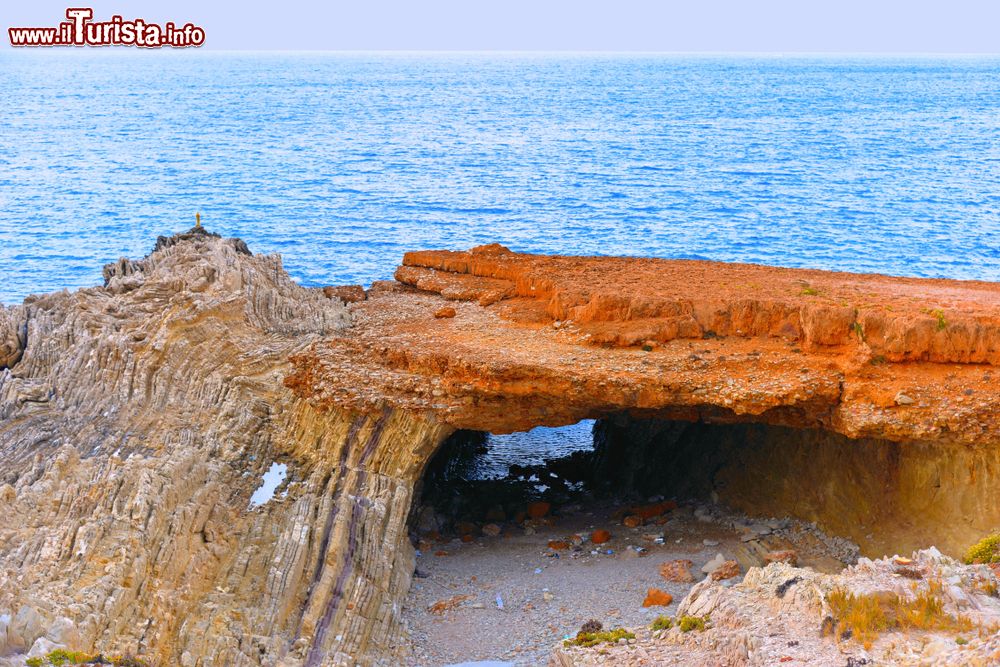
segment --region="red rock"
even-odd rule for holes
[[[857,275],[751,265],[611,257],[565,257],[519,254],[483,255],[472,252],[424,251],[407,253],[395,275],[397,283],[465,302],[462,319],[473,325],[488,324],[497,335],[483,336],[439,326],[430,331],[414,315],[415,291],[402,289],[369,295],[365,311],[382,313],[355,327],[352,334],[322,349],[298,356],[286,385],[305,396],[336,386],[337,406],[354,407],[374,401],[405,405],[412,383],[382,380],[359,386],[355,376],[330,365],[318,373],[317,356],[328,362],[342,354],[352,367],[377,366],[421,376],[435,376],[442,371],[440,359],[451,359],[450,372],[460,376],[450,383],[448,401],[432,401],[453,426],[505,433],[537,427],[540,413],[549,422],[578,419],[583,405],[630,410],[632,397],[641,395],[650,409],[691,407],[686,387],[700,384],[706,372],[721,373],[747,388],[732,393],[711,391],[697,399],[744,415],[744,408],[770,406],[761,421],[787,419],[787,414],[773,409],[800,393],[787,391],[786,384],[815,393],[794,422],[813,425],[831,408],[823,380],[830,372],[837,376],[836,404],[853,418],[834,421],[833,428],[853,438],[859,433],[898,441],[928,433],[922,410],[896,410],[893,398],[902,388],[941,385],[931,396],[920,396],[932,410],[982,372],[971,365],[1000,364],[1000,346],[992,344],[1000,329],[995,285],[868,275],[860,283]],[[585,382],[608,356],[607,347],[639,345],[652,338],[661,346],[647,371],[639,369],[622,375],[622,390],[609,395],[597,382]],[[572,368],[554,365],[550,337],[538,334],[537,323],[572,320],[579,350],[589,361]],[[706,339],[714,350],[710,369],[693,369],[690,377],[672,350],[691,351],[667,343]],[[976,440],[1000,427],[1000,417],[989,417],[979,429],[983,411],[972,410],[949,430],[947,439]],[[783,391],[773,396],[748,380],[761,370],[755,353],[763,349],[769,361],[767,379]],[[500,363],[511,351],[512,340],[531,351],[529,366]],[[567,374],[580,383],[582,394],[567,402],[562,388]],[[385,344],[355,350],[357,333]],[[466,394],[479,395],[487,386],[494,401],[464,401]],[[946,389],[939,375],[957,371],[963,376]],[[947,301],[946,325],[932,312]],[[874,404],[890,408],[890,415],[860,407]],[[768,345],[778,339],[796,343],[794,347]],[[725,367],[717,369],[717,352],[725,352]],[[529,368],[535,380],[527,388],[523,372]],[[859,355],[878,360],[876,364],[858,364]],[[666,367],[672,383],[658,383]],[[804,294],[803,284],[823,295]],[[949,365],[938,368],[910,360]],[[476,307],[487,301],[496,307]]]
[[[533,519],[539,519],[546,516],[549,512],[551,508],[551,504],[543,501],[537,501],[529,504],[527,508],[527,515]]]
[[[450,318],[454,318],[457,314],[455,309],[449,306],[445,306],[440,308],[434,313],[434,317],[438,319]]]
[[[434,555],[440,557],[448,556],[448,552],[444,550],[439,550],[435,552],[434,551]]]
[[[786,563],[793,566],[797,566],[798,560],[797,552],[791,549],[768,552],[764,557],[765,564],[768,564],[777,562]]]
[[[470,534],[463,534],[460,538],[462,542],[468,543],[474,541],[474,536]]]
[[[626,527],[633,528],[640,527],[643,523],[643,519],[636,515],[630,515],[623,518],[623,523]]]
[[[737,561],[733,560],[729,560],[724,562],[720,567],[711,573],[711,578],[716,581],[719,581],[739,576],[741,574],[741,570]]]
[[[591,541],[595,544],[602,544],[607,542],[611,540],[611,535],[609,531],[602,529],[598,529],[593,532],[590,537]]]
[[[693,564],[692,560],[682,559],[675,560],[662,563],[659,568],[659,572],[664,579],[671,582],[684,583],[689,583],[695,581],[695,578],[691,571]]]
[[[660,606],[667,606],[672,603],[673,598],[671,594],[656,588],[649,588],[645,599],[642,604],[643,607]]]
[[[483,526],[482,531],[483,534],[488,536],[495,537],[501,533],[501,529],[499,525],[492,523],[490,523]]]
[[[678,507],[675,501],[663,501],[658,503],[636,506],[629,509],[629,512],[638,516],[645,520],[648,520],[661,515]]]
[[[347,303],[355,303],[363,301],[367,298],[364,288],[360,285],[347,285],[343,286],[328,286],[323,288],[323,294],[328,298],[338,298]]]
[[[491,243],[473,247],[468,252],[473,255],[500,256],[508,254],[513,254],[511,250],[499,243]]]
[[[515,514],[514,519],[514,523],[520,524],[524,522],[527,517],[526,512],[520,511]]]
[[[477,527],[474,523],[462,521],[455,524],[455,530],[460,536],[471,535],[477,532]]]
[[[561,540],[552,540],[547,543],[548,548],[554,550],[566,550],[570,548],[570,546],[568,542]]]

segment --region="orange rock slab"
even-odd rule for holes
[[[728,485],[720,499],[745,512],[816,521],[854,539],[872,556],[935,545],[956,554],[1000,521],[1000,508],[989,490],[1000,483],[1000,285],[982,282],[916,279],[698,261],[602,257],[566,257],[520,254],[495,244],[466,251],[408,252],[393,281],[373,284],[365,301],[351,305],[351,328],[319,339],[292,360],[284,385],[316,409],[374,414],[385,409],[420,415],[438,425],[502,434],[593,419],[660,420],[718,425],[762,425],[791,429],[755,448],[743,467],[720,470]],[[454,308],[455,318],[435,318],[441,308]]]
[[[637,416],[717,422],[749,421],[828,430],[852,437],[972,443],[1000,442],[1000,386],[993,368],[1000,359],[1000,286],[992,283],[904,278],[697,261],[596,257],[566,257],[518,254],[494,244],[465,252],[435,251],[407,253],[394,282],[371,287],[367,300],[353,305],[354,326],[346,334],[327,338],[293,359],[294,369],[285,384],[316,405],[375,411],[383,405],[430,413],[454,427],[506,433],[542,425],[557,426],[625,411]],[[461,318],[435,318],[436,314],[462,300]]]

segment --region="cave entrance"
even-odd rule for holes
[[[586,494],[584,486],[595,452],[595,420],[585,420],[576,424],[558,428],[538,427],[526,432],[498,435],[479,431],[459,430],[448,438],[428,464],[418,491],[420,500],[415,518],[417,532],[462,536],[468,535],[470,524],[524,523],[530,503],[545,502],[551,505],[564,505]]]
[[[523,664],[545,664],[555,643],[595,619],[606,628],[646,626],[657,614],[676,614],[678,601],[721,560],[739,577],[750,568],[778,558],[832,573],[863,555],[907,554],[933,545],[955,556],[994,529],[998,517],[995,480],[1000,478],[1000,449],[986,446],[849,437],[825,429],[800,427],[797,413],[751,416],[716,410],[697,413],[698,420],[675,419],[676,413],[617,413],[572,426],[505,436],[466,431],[453,434],[427,466],[414,500],[409,529],[419,556],[404,616],[408,620],[419,665],[444,665],[477,659],[501,659]],[[667,594],[666,605],[643,607],[653,588]],[[553,459],[542,443],[555,440],[565,446]],[[784,425],[752,420],[771,418]]]
[[[804,562],[834,571],[858,555],[849,543],[821,534],[809,523],[788,519],[781,506],[795,496],[800,511],[814,502],[827,503],[819,483],[816,498],[802,497],[802,481],[816,483],[796,469],[839,453],[839,444],[825,433],[757,424],[714,424],[618,414],[559,428],[539,428],[509,435],[460,430],[445,441],[427,466],[417,490],[409,526],[418,559],[405,613],[419,665],[448,665],[474,660],[500,659],[520,664],[545,664],[555,642],[574,635],[586,621],[596,620],[606,628],[647,626],[660,614],[676,614],[677,604],[720,556],[738,573],[762,562],[762,556],[795,544]],[[825,454],[806,455],[814,447],[824,448]],[[660,571],[665,564],[674,569],[665,575]]]
[[[410,524],[414,532],[466,535],[470,524],[523,522],[529,503],[544,502],[554,508],[591,502],[652,503],[670,500],[683,504],[720,501],[748,514],[787,515],[826,524],[834,533],[857,536],[858,524],[877,520],[868,497],[885,496],[884,491],[899,475],[900,450],[917,451],[920,443],[901,444],[877,440],[853,440],[825,430],[796,428],[749,422],[719,423],[636,417],[624,413],[556,428],[538,427],[530,431],[503,435],[467,430],[456,431],[445,441],[427,465],[418,486]]]
[[[582,422],[562,427],[537,427],[529,431],[498,435],[482,431],[460,430],[450,436],[429,462],[417,490],[418,500],[410,525],[418,533],[467,536],[472,524],[523,523],[532,504],[547,503],[550,509],[611,500],[622,503],[660,502],[664,499],[712,499],[718,481],[717,477],[732,449],[722,445],[749,437],[746,431],[733,432],[733,428],[691,422],[634,418],[621,415]]]
[[[555,508],[568,503],[611,502],[639,504],[672,500],[683,506],[714,502],[755,517],[791,517],[820,525],[826,532],[856,541],[865,555],[877,557],[887,553],[905,553],[932,545],[957,554],[995,522],[995,495],[976,480],[996,478],[1000,457],[990,448],[955,446],[946,450],[932,442],[853,438],[820,428],[801,428],[741,420],[727,414],[712,422],[642,417],[621,413],[567,427],[503,436],[467,431],[457,432],[444,444],[425,471],[422,488],[424,500],[453,499],[444,516],[479,522],[476,513],[487,499],[527,503],[533,500],[548,502]],[[571,443],[547,456],[544,440]],[[491,474],[469,477],[467,465]],[[468,489],[471,502],[463,505],[460,489]],[[982,508],[970,520],[969,507]]]

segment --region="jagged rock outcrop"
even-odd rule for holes
[[[0,308],[0,369],[13,367],[21,359],[25,342],[27,325],[27,321],[23,306],[16,306],[11,308]]]
[[[368,292],[304,289],[288,279],[277,257],[254,256],[242,242],[196,230],[160,240],[151,256],[106,266],[105,286],[32,298],[0,312],[0,508],[8,518],[0,530],[0,665],[34,645],[139,653],[162,665],[272,665],[397,664],[407,649],[398,612],[415,564],[405,527],[415,487],[436,448],[458,427],[499,433],[602,417],[628,434],[654,421],[737,428],[708,460],[731,459],[707,472],[705,488],[738,507],[831,522],[871,551],[936,543],[953,552],[999,523],[1000,415],[992,366],[996,361],[1000,287],[983,283],[909,280],[706,263],[525,256],[492,245],[466,253],[410,253],[393,282],[375,283]],[[250,502],[274,462],[286,465],[287,475],[271,500]],[[455,316],[434,317],[448,305]]]
[[[6,342],[0,380],[0,553],[0,664],[20,665],[31,645],[138,654],[158,665],[336,665],[344,655],[392,656],[400,631],[392,593],[407,589],[413,558],[402,528],[411,489],[396,482],[396,467],[414,465],[372,448],[374,443],[435,441],[440,426],[389,411],[375,415],[317,412],[282,386],[292,355],[351,322],[342,302],[293,284],[276,257],[250,256],[243,243],[193,231],[164,243],[144,260],[119,262],[106,268],[107,286],[29,298],[23,306],[2,311],[0,336]],[[289,476],[272,501],[251,509],[249,499],[273,460],[287,463]]]

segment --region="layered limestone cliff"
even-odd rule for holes
[[[457,427],[501,433],[594,418],[607,420],[610,447],[655,443],[690,471],[677,487],[713,494],[745,510],[812,518],[859,541],[869,553],[935,544],[953,553],[1000,523],[1000,416],[993,367],[1000,358],[1000,285],[912,280],[695,262],[526,256],[492,245],[465,253],[412,253],[393,282],[377,283],[368,292],[304,289],[288,279],[277,257],[254,256],[239,240],[217,238],[199,229],[160,241],[150,257],[106,266],[105,286],[32,298],[0,312],[0,505],[7,519],[0,528],[0,664],[22,664],[25,652],[60,645],[83,650],[136,653],[163,665],[272,665],[397,664],[406,649],[399,608],[415,565],[405,523],[424,465]],[[288,474],[271,498],[254,496],[273,463],[283,464]]]
[[[443,428],[415,415],[392,412],[317,411],[283,387],[289,357],[350,324],[342,302],[293,284],[276,257],[251,256],[243,243],[194,232],[161,241],[149,258],[107,266],[107,286],[33,298],[0,314],[0,510],[6,518],[0,526],[0,664],[22,665],[25,652],[66,645],[73,649],[140,654],[155,665],[314,665],[338,663],[348,655],[390,656],[401,647],[396,599],[408,586],[413,556],[402,529],[412,488],[401,481],[415,476],[420,443],[436,443]],[[289,474],[272,501],[251,507],[250,497],[273,462],[285,463]]]

